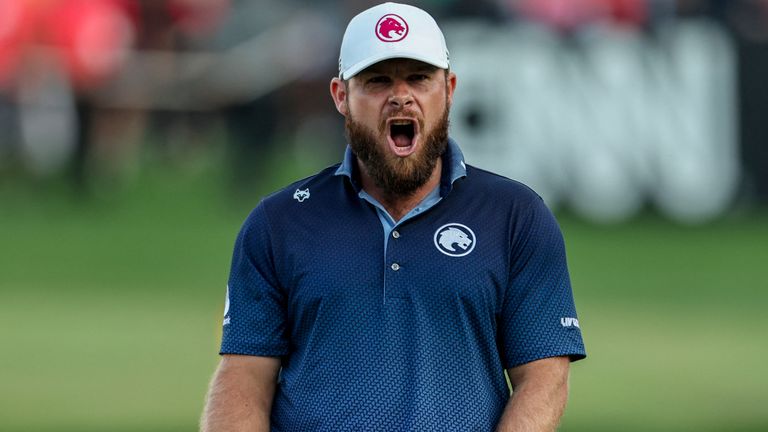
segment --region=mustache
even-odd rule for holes
[[[414,119],[418,124],[420,130],[424,130],[424,120],[419,114],[414,111],[409,109],[405,109],[401,108],[396,111],[389,112],[380,122],[379,126],[379,130],[386,133],[387,126],[387,122],[391,119],[401,117],[409,117]]]

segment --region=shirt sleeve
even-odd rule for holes
[[[227,297],[220,354],[237,354],[267,356],[282,356],[288,353],[285,292],[279,285],[275,270],[273,251],[270,239],[269,222],[262,202],[251,214],[242,227],[235,244],[227,290]]]
[[[511,225],[512,230],[510,261],[511,271],[500,318],[500,327],[501,350],[504,356],[504,367],[509,368],[540,359],[558,356],[568,356],[574,361],[584,358],[586,354],[576,313],[566,259],[563,237],[555,218],[540,198],[536,195],[519,213]]]

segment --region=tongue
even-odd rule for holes
[[[411,145],[412,143],[412,139],[405,134],[400,134],[392,136],[392,138],[394,142],[397,147],[407,147]]]

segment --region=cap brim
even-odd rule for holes
[[[443,58],[429,58],[425,56],[413,53],[397,51],[399,52],[385,52],[378,55],[369,57],[364,60],[353,65],[341,73],[341,78],[345,80],[354,76],[368,67],[376,63],[386,60],[397,58],[411,59],[426,63],[442,69],[447,69],[449,66],[448,62]]]

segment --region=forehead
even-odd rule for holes
[[[410,59],[396,58],[398,59],[390,59],[379,62],[372,65],[360,72],[359,75],[372,74],[385,74],[408,73],[418,72],[425,73],[431,73],[439,70],[439,68],[430,64],[416,60]]]

